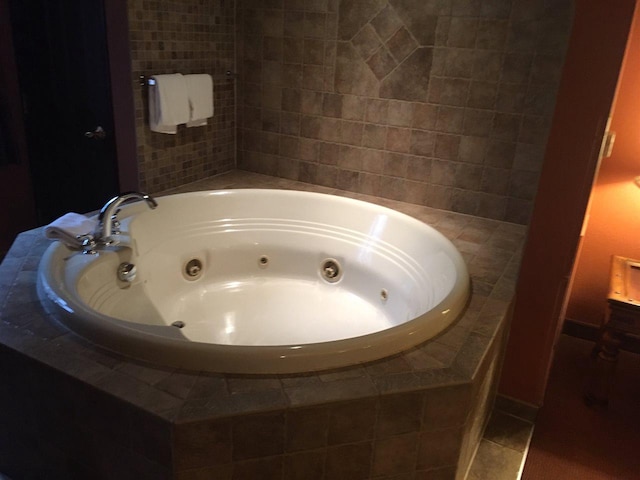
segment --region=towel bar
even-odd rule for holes
[[[139,86],[154,86],[156,81],[152,78],[144,75],[139,75]],[[217,76],[213,79],[221,79],[223,78],[227,80],[232,80],[237,78],[238,74],[227,69],[224,76]]]

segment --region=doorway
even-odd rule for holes
[[[87,2],[83,0],[29,0],[10,0],[15,55],[19,78],[31,177],[35,197],[36,219],[39,224],[44,224],[69,211],[84,212],[97,209],[109,198],[118,192],[118,180],[109,68],[103,2]]]
[[[568,306],[566,319],[571,328],[589,336],[597,336],[604,315],[609,288],[611,257],[615,255],[640,260],[640,190],[635,180],[640,174],[640,143],[638,139],[640,124],[640,98],[638,94],[640,77],[640,58],[637,51],[640,46],[640,8],[636,7],[626,52],[618,83],[616,96],[612,109],[611,130],[615,132],[616,138],[610,157],[604,159],[591,191],[590,212],[581,247],[575,266],[573,287],[568,294]]]
[[[116,191],[138,190],[137,149],[127,10],[127,0],[92,1],[0,0],[0,126],[0,256],[7,251],[17,233],[46,223],[67,211],[86,212],[97,209]],[[92,135],[100,125],[104,132]]]
[[[533,405],[542,405],[559,322],[563,314],[564,302],[597,164],[600,147],[613,101],[634,12],[636,0],[626,0],[614,3],[601,0],[585,0],[574,3],[574,22],[547,147],[537,195],[519,275],[514,312],[501,380],[500,393]]]
[[[35,212],[29,175],[27,149],[24,134],[21,106],[19,100],[19,84],[14,59],[8,0],[0,0],[0,260],[8,250],[17,232],[32,228],[35,224]]]

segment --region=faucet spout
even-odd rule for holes
[[[154,198],[147,194],[142,192],[128,192],[112,198],[104,205],[99,214],[98,219],[98,224],[95,236],[97,241],[103,245],[110,245],[114,243],[113,237],[114,231],[114,224],[117,224],[116,215],[121,205],[128,202],[135,201],[144,200],[151,209],[157,208],[157,203]]]

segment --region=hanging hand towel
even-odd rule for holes
[[[149,121],[151,130],[160,133],[177,134],[177,125],[185,123],[189,121],[189,103],[187,93],[187,88],[184,76],[178,73],[178,74],[155,75],[151,77],[156,83],[148,87],[149,105]]]
[[[93,234],[98,224],[97,217],[93,217],[89,218],[80,214],[70,212],[55,220],[44,228],[44,236],[49,239],[54,240],[58,240],[70,247],[74,247],[78,248],[82,245],[82,241],[78,237],[84,235]]]
[[[195,74],[193,75],[185,75],[186,82],[189,101],[190,117],[186,127],[192,127],[207,125],[207,118],[214,116],[213,89],[213,84],[212,77],[207,74]]]

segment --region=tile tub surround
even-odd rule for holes
[[[458,323],[439,337],[402,354],[371,363],[338,370],[294,376],[240,376],[181,371],[144,364],[96,348],[59,326],[42,311],[35,290],[35,274],[42,252],[48,245],[38,229],[20,234],[0,267],[0,419],[0,429],[11,434],[0,440],[0,471],[16,478],[30,474],[15,469],[29,465],[31,473],[46,470],[63,478],[292,479],[315,479],[462,478],[474,454],[492,405],[525,229],[517,225],[432,209],[385,199],[364,196],[246,172],[236,171],[186,186],[180,191],[241,187],[301,189],[346,195],[384,204],[434,225],[457,245],[467,261],[472,278],[472,296],[468,309]]]
[[[489,1],[461,0],[418,1],[412,0],[279,0],[271,1],[239,0],[237,4],[238,126],[238,167],[251,171],[495,219],[527,224],[532,207],[572,21],[571,0],[493,0]]]
[[[178,2],[167,0],[128,0],[127,5],[128,13],[133,94],[135,103],[136,129],[140,190],[154,192],[185,184],[235,168],[235,82],[224,75],[227,70],[235,70],[235,2],[231,0],[182,0]],[[208,120],[208,126],[190,128],[180,125],[176,135],[156,133],[149,130],[147,88],[139,85],[139,77],[168,73],[206,73],[212,75],[214,82],[214,116]]]

